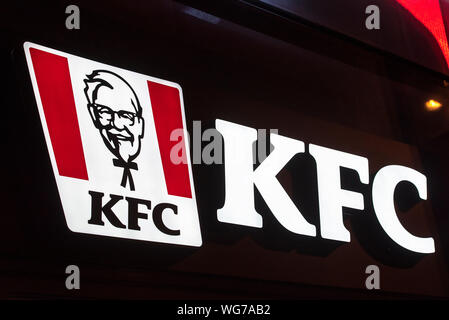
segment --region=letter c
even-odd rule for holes
[[[394,194],[397,184],[402,181],[407,181],[412,183],[417,189],[420,199],[427,200],[427,180],[425,176],[417,171],[403,166],[395,165],[390,165],[379,170],[373,181],[372,196],[375,214],[382,227],[391,239],[401,246],[409,250],[420,253],[435,253],[435,247],[433,237],[424,238],[415,236],[411,234],[403,227],[398,218],[395,210],[394,201]]]
[[[162,217],[163,212],[167,209],[171,209],[176,216],[178,212],[178,210],[177,206],[172,204],[166,203],[161,203],[157,205],[156,205],[154,209],[153,210],[153,221],[156,227],[162,232],[168,235],[176,236],[180,235],[180,230],[174,230],[167,227],[164,223]]]

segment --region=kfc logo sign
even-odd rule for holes
[[[25,52],[42,124],[68,227],[76,232],[193,246],[201,246],[202,242],[192,176],[181,88],[176,84],[96,62],[26,42]],[[270,142],[274,148],[254,170],[255,143],[258,139],[258,130],[219,119],[215,122],[216,128],[207,134],[215,137],[206,148],[214,154],[214,163],[224,163],[225,179],[225,199],[223,207],[217,210],[217,221],[257,228],[263,228],[263,216],[256,210],[254,192],[256,187],[276,220],[287,230],[295,234],[317,237],[317,226],[308,222],[279,182],[276,176],[295,155],[306,152],[305,142],[274,133],[270,133]],[[341,168],[351,169],[357,173],[361,183],[369,185],[369,160],[364,157],[309,143],[307,151],[316,161],[319,208],[319,231],[322,238],[342,242],[351,242],[351,236],[343,222],[343,208],[364,210],[364,194],[344,189],[341,185]],[[381,227],[392,240],[405,249],[419,253],[435,253],[435,245],[433,237],[418,237],[406,230],[397,217],[394,200],[395,190],[400,182],[406,181],[415,186],[420,199],[427,200],[427,178],[414,169],[398,165],[389,165],[380,169],[375,176],[370,187],[374,212]],[[197,159],[206,154],[199,149],[193,158]]]
[[[175,165],[170,159],[170,151],[174,142],[170,140],[170,132],[181,128],[186,136],[182,90],[177,84],[114,67],[30,43],[24,43],[24,49],[47,145],[67,224],[71,231],[76,232],[192,246],[201,246],[202,242],[192,176],[190,158]],[[183,144],[183,154],[189,154],[189,144]]]

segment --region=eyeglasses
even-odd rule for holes
[[[102,126],[105,127],[112,126],[112,121],[114,118],[114,114],[118,117],[125,126],[132,126],[137,115],[136,113],[121,110],[115,111],[108,107],[103,105],[95,104],[90,104],[93,108],[97,118]]]

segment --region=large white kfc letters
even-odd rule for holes
[[[304,152],[304,142],[274,134],[269,135],[275,150],[254,170],[253,166],[252,145],[257,139],[256,129],[216,119],[216,128],[223,135],[225,150],[225,204],[217,213],[218,221],[260,228],[263,224],[262,216],[256,211],[254,201],[254,186],[256,187],[277,220],[288,230],[297,234],[316,237],[316,228],[306,220],[287,194],[276,177],[280,171],[295,154]],[[364,210],[364,196],[357,192],[341,189],[340,168],[345,167],[356,171],[364,185],[369,183],[368,159],[355,155],[316,145],[310,144],[309,151],[316,161],[317,169],[321,236],[327,239],[350,242],[350,235],[343,223],[343,207]],[[426,177],[415,170],[402,166],[386,166],[377,173],[373,181],[372,195],[375,212],[381,226],[391,239],[404,248],[419,253],[434,253],[435,249],[433,237],[423,238],[412,235],[401,225],[394,208],[394,194],[397,184],[402,181],[407,181],[416,186],[421,199],[426,199],[427,195]]]

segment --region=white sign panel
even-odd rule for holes
[[[75,232],[201,247],[202,242],[190,161],[189,157],[180,163],[174,164],[170,159],[170,151],[175,141],[170,141],[170,132],[181,129],[187,135],[181,86],[177,84],[79,57],[27,42],[24,46],[28,66],[49,153],[67,224],[70,230]],[[189,155],[189,146],[185,143],[183,155]]]

